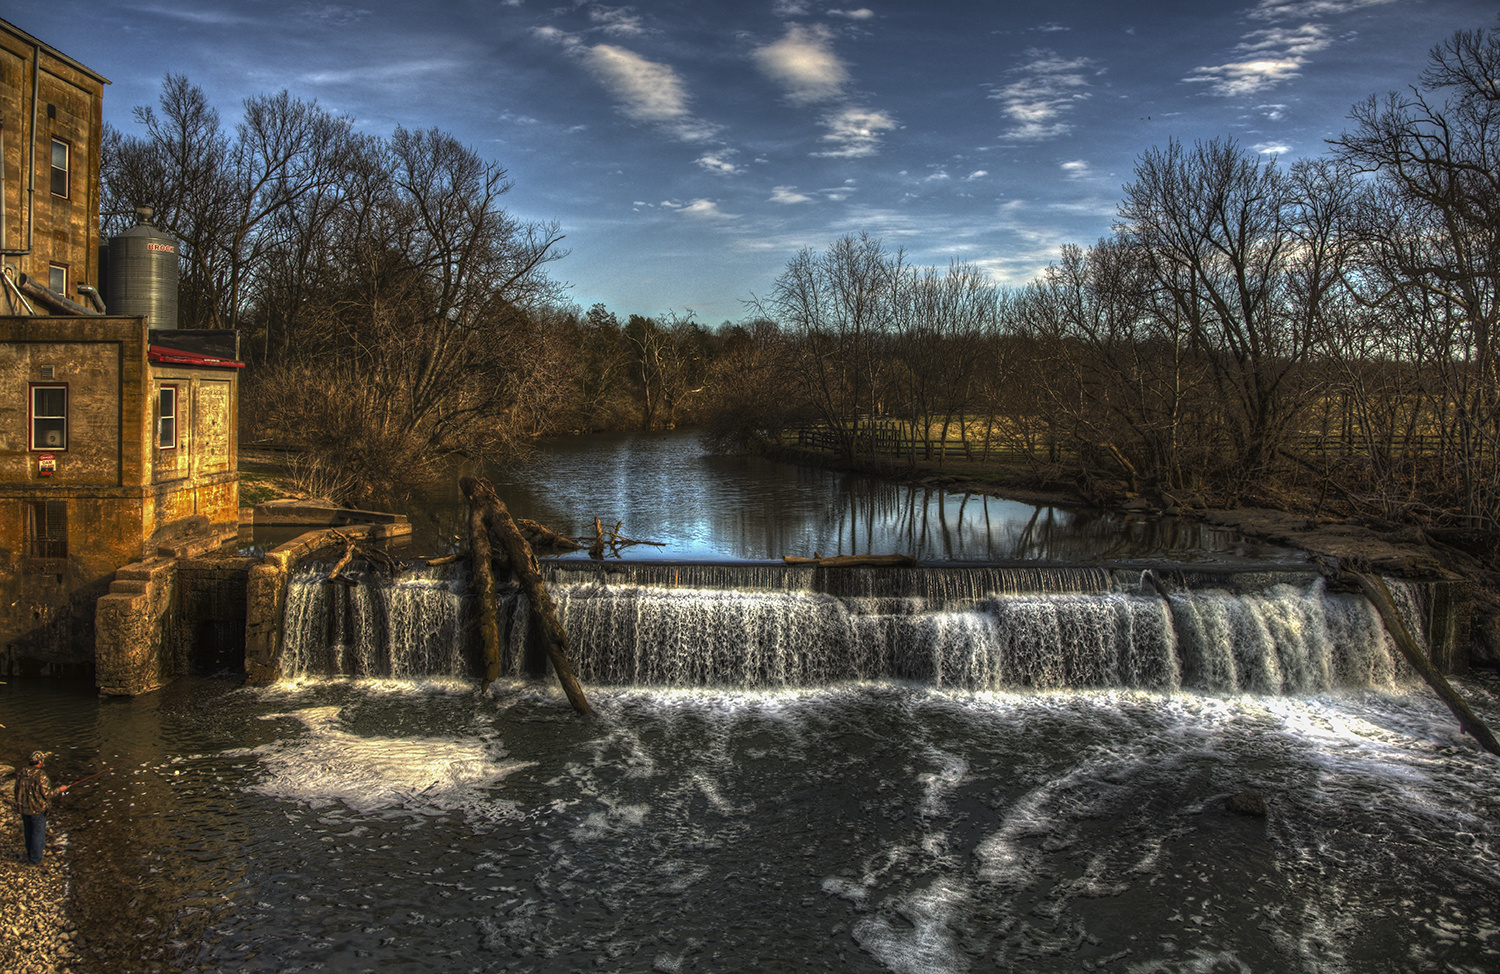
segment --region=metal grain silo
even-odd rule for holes
[[[107,271],[107,302],[110,315],[146,315],[152,329],[176,329],[178,325],[178,263],[176,238],[151,225],[152,211],[149,207],[137,208],[138,224],[124,233],[109,239]]]

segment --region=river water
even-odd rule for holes
[[[546,442],[536,465],[486,472],[513,514],[539,521],[568,536],[593,536],[596,516],[607,531],[619,523],[622,536],[661,543],[661,547],[642,545],[623,550],[628,559],[742,561],[794,556],[905,553],[929,562],[1078,563],[1109,560],[1166,563],[1256,563],[1301,561],[1297,555],[1188,520],[1132,518],[889,483],[862,475],[799,467],[755,457],[726,457],[707,454],[692,433],[669,432],[631,435],[585,435]],[[419,547],[432,548],[465,532],[467,509],[455,485],[448,484],[435,492],[413,517]]]
[[[825,578],[749,584],[707,569],[683,578],[662,564],[632,575],[557,580],[597,719],[576,719],[553,683],[512,672],[484,693],[419,635],[448,626],[458,581],[442,574],[416,583],[432,604],[401,617],[412,647],[384,652],[401,676],[303,675],[263,690],[198,676],[135,700],[100,700],[86,685],[21,680],[0,687],[4,759],[44,745],[59,781],[119,765],[69,794],[53,821],[68,833],[86,971],[499,971],[1212,972],[1492,971],[1500,967],[1500,763],[1457,733],[1452,716],[1395,660],[1368,605],[1300,574],[1263,578],[1247,591],[1195,588],[1153,598],[1134,571],[1083,572],[1056,592],[1014,591],[988,580],[976,594],[916,576],[887,591],[833,591]],[[1500,723],[1496,684],[1482,675],[1457,681],[1484,718]],[[1229,813],[1225,798],[1252,787],[1266,796],[1266,819]],[[1229,538],[1219,561],[1253,560]]]

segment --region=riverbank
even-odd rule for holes
[[[73,970],[76,929],[68,910],[71,876],[68,858],[68,836],[49,815],[48,846],[41,866],[33,867],[25,860],[20,816],[12,802],[0,802],[0,830],[4,836],[4,851],[0,853],[0,969],[10,974],[65,974]]]

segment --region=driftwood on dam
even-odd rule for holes
[[[1472,735],[1483,748],[1493,754],[1500,755],[1500,744],[1482,720],[1474,714],[1463,698],[1431,663],[1407,627],[1382,578],[1361,572],[1348,572],[1376,609],[1393,641],[1402,654],[1439,696],[1458,720],[1461,731]]]
[[[532,547],[489,482],[483,478],[463,477],[459,483],[470,504],[469,528],[471,561],[481,603],[480,625],[486,660],[485,689],[498,677],[499,657],[498,621],[495,614],[493,565],[499,562],[513,574],[530,603],[544,649],[564,691],[575,711],[586,716],[593,714],[568,660],[569,645],[566,633],[557,617],[556,608],[543,580]]]
[[[812,564],[822,567],[838,568],[843,567],[882,566],[911,567],[916,566],[916,558],[906,554],[822,556],[815,553],[812,558],[788,555],[783,556],[784,563],[792,565],[801,564]]]

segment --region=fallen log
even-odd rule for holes
[[[497,540],[512,573],[530,602],[533,617],[541,623],[538,628],[544,649],[564,691],[575,711],[588,717],[593,714],[568,660],[569,645],[566,633],[557,617],[556,608],[547,589],[532,549],[490,483],[483,478],[463,477],[459,483],[470,504],[470,522],[471,544],[475,563],[482,563],[487,574],[489,569],[489,557],[481,557],[476,543],[482,535],[487,556],[490,540]],[[489,676],[489,642],[486,643],[487,673],[486,688],[498,673],[498,630],[494,637],[494,676]],[[493,617],[493,575],[489,574],[491,590],[481,595],[484,604]],[[490,635],[482,629],[485,640]]]
[[[492,555],[485,507],[481,499],[469,494],[470,573],[479,602],[479,632],[485,660],[485,671],[480,692],[485,692],[499,675],[499,633],[495,594],[495,581],[491,563]]]
[[[1474,714],[1462,697],[1430,662],[1408,629],[1383,579],[1361,572],[1349,572],[1352,577],[1380,615],[1386,628],[1402,654],[1439,696],[1458,720],[1461,731],[1474,737],[1483,748],[1493,754],[1500,755],[1500,744],[1483,721]]]
[[[356,551],[357,543],[353,537],[349,537],[333,532],[337,536],[345,538],[345,550],[327,577],[326,581],[334,581],[351,561]]]
[[[811,558],[787,555],[782,560],[787,564],[814,564],[820,567],[840,567],[881,566],[912,567],[916,565],[916,559],[910,555],[898,554],[881,555],[815,556]]]
[[[581,549],[583,545],[573,539],[559,533],[547,526],[529,519],[521,518],[513,518],[523,536],[533,549],[544,549],[548,551],[569,552]]]

